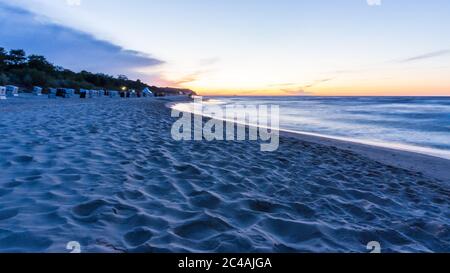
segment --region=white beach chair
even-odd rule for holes
[[[117,98],[119,94],[119,91],[110,90],[109,93],[110,98]]]
[[[136,91],[135,90],[131,90],[130,93],[130,97],[133,98],[137,97]]]
[[[143,96],[144,97],[151,97],[153,96],[153,92],[148,88],[145,88],[145,90],[144,88],[142,92]]]
[[[19,88],[15,86],[11,85],[7,85],[9,86],[6,86],[6,92],[7,96],[9,96],[18,97],[19,95]]]
[[[33,89],[33,94],[37,96],[41,96],[42,94],[42,88],[37,86],[36,85]]]
[[[4,100],[8,99],[6,97],[6,87],[2,86],[0,86],[0,100]]]
[[[85,99],[88,98],[89,90],[83,89],[81,89],[79,90],[80,96],[81,99]]]
[[[49,89],[48,98],[51,99],[56,99],[57,91],[57,89],[55,88],[51,88]]]
[[[98,97],[98,92],[99,94],[98,90],[89,90],[89,98],[94,98]]]
[[[65,89],[63,88],[57,88],[56,91],[56,97],[60,97],[64,98],[66,93]]]
[[[66,89],[68,88],[64,89],[64,98],[70,98],[74,96],[75,94],[75,90],[73,89]]]

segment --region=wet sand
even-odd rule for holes
[[[423,154],[407,151],[393,149],[382,147],[363,144],[347,141],[338,140],[330,138],[314,136],[310,136],[305,134],[288,132],[281,132],[282,136],[294,138],[304,141],[332,147],[336,147],[342,150],[350,151],[384,164],[424,174],[426,176],[450,183],[450,160]]]

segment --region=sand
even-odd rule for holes
[[[82,252],[367,252],[366,246],[369,241],[380,241],[383,252],[450,252],[450,225],[448,161],[415,154],[298,135],[283,134],[278,152],[262,153],[258,142],[176,142],[170,138],[170,129],[173,122],[165,99],[138,99],[50,100],[45,98],[25,99],[18,98],[0,102],[0,252],[68,252],[65,245],[71,241],[80,242]]]
[[[392,149],[383,147],[375,146],[323,137],[306,135],[306,134],[287,132],[281,132],[282,136],[299,139],[300,140],[327,146],[336,147],[342,150],[350,151],[384,164],[424,174],[425,176],[448,182],[450,182],[450,160],[438,157],[408,151]]]

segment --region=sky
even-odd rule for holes
[[[54,63],[76,71],[85,70],[115,75],[122,74],[154,85],[190,88],[203,95],[404,95],[413,96],[450,95],[450,1],[444,0],[213,0],[0,0],[0,47],[25,49],[29,53],[43,54]]]

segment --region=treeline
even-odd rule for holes
[[[26,89],[30,89],[34,86],[39,86],[45,88],[54,87],[58,88],[91,89],[121,90],[123,86],[129,89],[141,90],[147,87],[161,95],[174,94],[186,94],[195,93],[190,90],[173,88],[161,88],[154,86],[150,86],[144,83],[139,79],[135,81],[129,79],[124,75],[120,75],[116,77],[110,75],[99,73],[93,73],[86,71],[82,71],[77,73],[59,66],[56,66],[49,62],[44,56],[36,55],[27,55],[25,51],[21,49],[17,49],[8,51],[4,48],[0,47],[0,85],[16,85]]]

